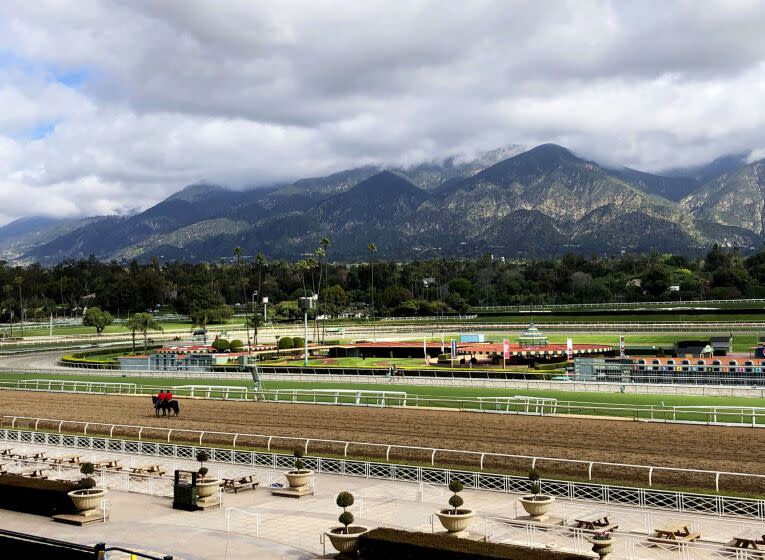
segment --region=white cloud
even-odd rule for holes
[[[508,144],[558,142],[597,160],[651,170],[704,162],[726,153],[748,151],[765,144],[765,43],[761,39],[765,13],[759,0],[697,2],[680,0],[658,4],[609,0],[483,1],[461,5],[422,0],[393,5],[380,0],[352,3],[325,0],[272,2],[183,0],[120,2],[109,0],[80,0],[75,11],[65,2],[9,0],[0,5],[0,197],[6,219],[35,212],[68,215],[114,212],[148,205],[200,178],[245,186],[325,173],[365,163],[411,164],[455,153],[471,153]],[[35,139],[34,130],[55,123],[53,132]]]

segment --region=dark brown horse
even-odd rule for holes
[[[156,416],[159,417],[160,415],[160,411],[162,412],[162,416],[170,415],[171,410],[173,414],[176,418],[179,414],[179,404],[177,400],[164,400],[160,401],[156,395],[152,395],[152,402],[155,409]]]

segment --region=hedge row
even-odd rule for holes
[[[79,484],[65,481],[33,479],[8,473],[0,475],[0,508],[26,513],[47,516],[52,516],[58,514],[68,514],[78,512],[67,492],[80,488]]]

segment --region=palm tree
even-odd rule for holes
[[[149,313],[135,313],[128,323],[128,327],[133,331],[133,325],[135,326],[135,330],[142,332],[144,343],[144,350],[148,350],[148,345],[147,334],[149,330],[162,331],[162,328],[155,319],[153,315]]]
[[[258,343],[258,327],[262,325],[264,321],[263,317],[256,312],[251,315],[245,318],[245,325],[249,328],[253,328],[254,338],[254,342],[257,347]]]
[[[136,314],[132,315],[134,316],[128,318],[126,322],[126,327],[131,331],[132,339],[132,352],[135,353],[135,337],[136,331],[140,330],[140,324],[136,318]]]

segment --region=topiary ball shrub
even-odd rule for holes
[[[242,340],[238,339],[233,339],[235,340],[231,340],[229,347],[232,353],[233,352],[238,352],[243,350],[244,346],[244,344]]]
[[[304,347],[305,343],[305,339],[302,337],[293,337],[292,340],[292,348],[300,348]]]
[[[460,481],[455,479],[449,482],[449,489],[453,494],[448,501],[449,505],[453,508],[451,513],[457,516],[458,512],[458,508],[464,504],[464,500],[457,494],[464,489],[464,484]]]
[[[294,466],[298,473],[302,470],[305,464],[302,458],[304,456],[304,452],[302,448],[295,448],[293,451],[293,455],[295,459]]]
[[[84,477],[79,484],[82,488],[87,489],[93,488],[96,486],[96,482],[90,475],[95,474],[95,468],[92,462],[86,462],[81,465],[80,470]]]
[[[354,517],[351,512],[345,511],[338,517],[339,522],[344,525],[346,534],[348,534],[348,526],[354,522]]]
[[[288,337],[283,337],[279,339],[278,344],[278,348],[281,349],[290,349],[294,347],[292,338]]]
[[[354,496],[350,492],[346,491],[341,491],[338,495],[336,499],[336,505],[345,509],[346,508],[352,506],[354,502]]]

